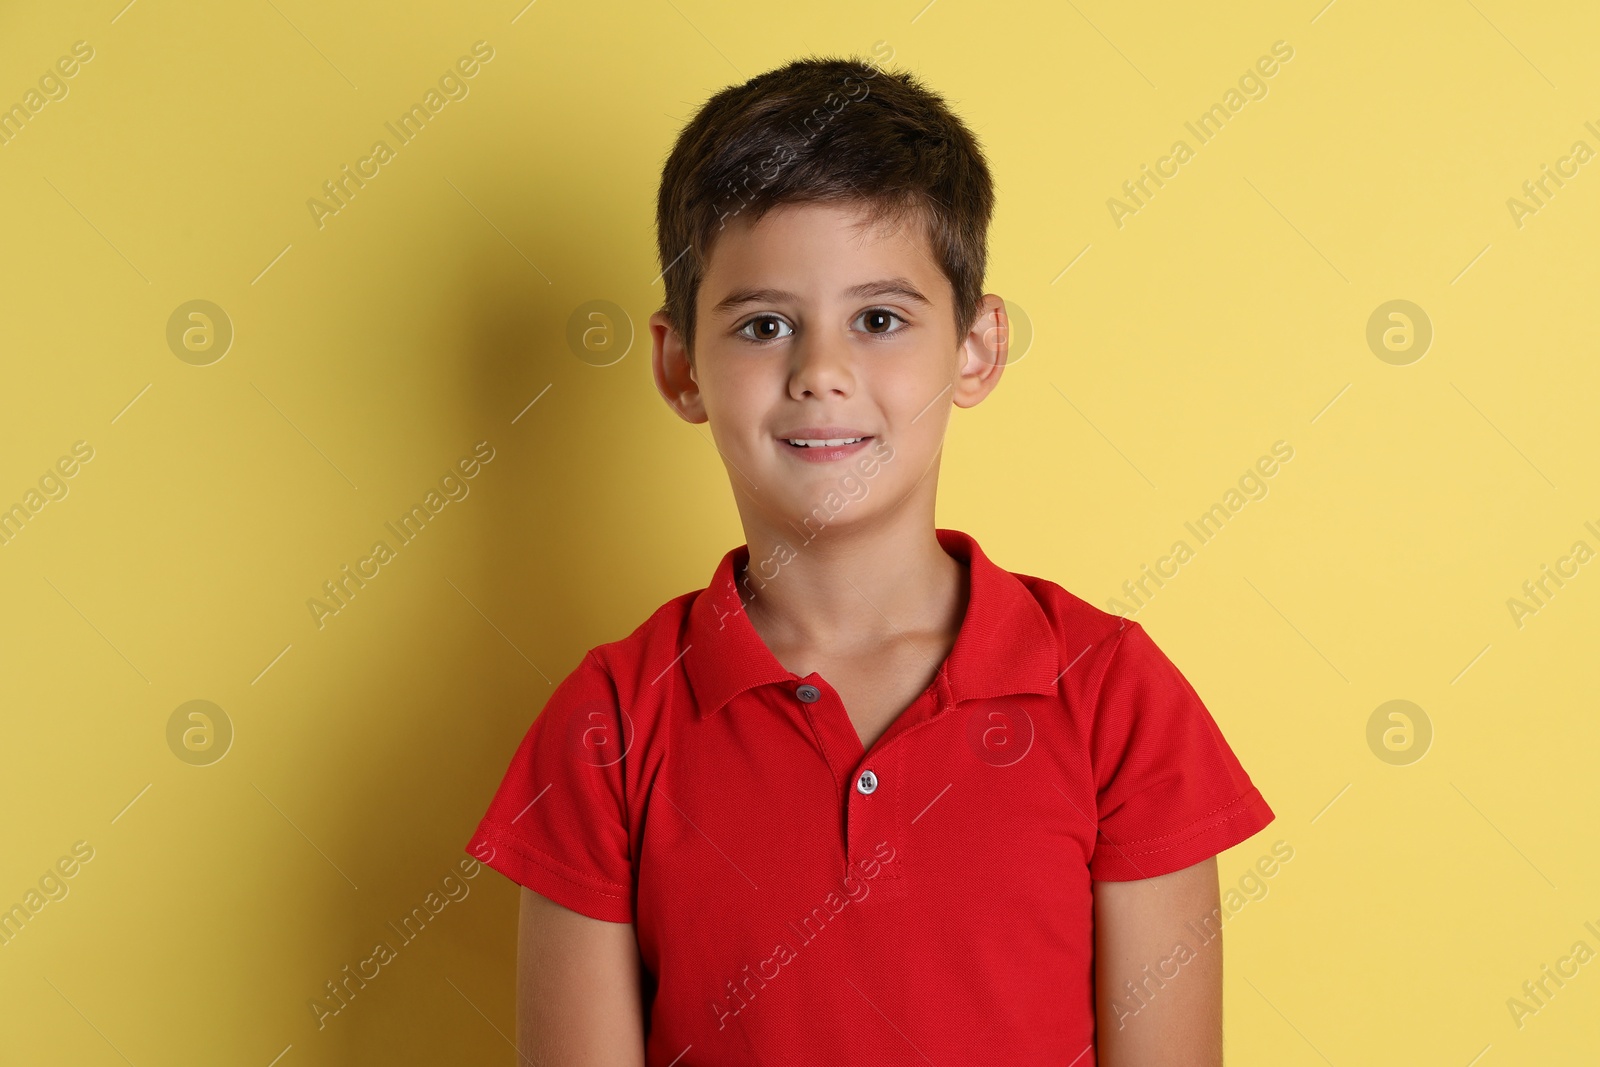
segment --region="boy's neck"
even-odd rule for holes
[[[857,529],[844,525],[824,528],[813,540],[803,543],[781,530],[746,529],[750,562],[758,567],[746,584],[744,572],[734,575],[750,622],[770,648],[802,648],[845,655],[853,649],[872,649],[905,633],[958,630],[964,616],[969,588],[967,567],[944,551],[929,518],[907,513],[886,524]],[[779,550],[786,543],[794,556],[768,580],[774,564],[761,568],[762,560],[781,560],[791,553]]]

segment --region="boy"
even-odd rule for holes
[[[938,465],[951,406],[974,407],[997,386],[1007,357],[1004,301],[981,291],[994,190],[976,139],[940,98],[909,76],[859,61],[805,59],[718,93],[688,123],[665,165],[657,209],[666,306],[651,317],[655,385],[685,421],[708,424],[731,484],[747,543],[724,554],[707,588],[673,598],[624,639],[595,647],[560,684],[528,731],[467,850],[521,885],[517,1042],[532,1064],[703,1067],[757,1064],[1221,1065],[1221,970],[1216,856],[1274,819],[1194,690],[1137,623],[1098,610],[1050,581],[1002,570],[967,533],[934,527]]]

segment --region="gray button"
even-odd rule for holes
[[[802,684],[795,690],[795,694],[801,702],[809,703],[816,702],[820,696],[820,691],[817,687],[807,684]]]
[[[872,770],[865,770],[858,778],[856,784],[857,790],[864,795],[873,793],[878,786],[878,778]]]

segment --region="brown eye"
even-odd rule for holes
[[[885,308],[875,308],[864,311],[860,316],[866,323],[868,333],[882,335],[898,332],[905,326],[895,329],[888,329],[890,320],[905,322],[897,313]]]
[[[774,316],[766,315],[753,318],[741,326],[737,332],[742,336],[757,343],[779,339],[784,336],[776,331],[787,324]],[[753,329],[754,333],[747,332]]]

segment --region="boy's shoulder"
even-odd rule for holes
[[[1058,583],[1049,579],[1020,572],[1006,571],[1024,586],[1037,603],[1059,636],[1066,637],[1088,636],[1095,640],[1102,640],[1125,630],[1134,620],[1097,608]]]
[[[1055,581],[1026,573],[1006,571],[1024,587],[1049,624],[1060,657],[1058,681],[1065,689],[1070,681],[1098,678],[1131,631],[1138,631],[1140,638],[1147,639],[1138,623],[1130,618],[1098,608]]]
[[[620,650],[627,646],[646,644],[665,635],[675,635],[680,632],[687,621],[691,608],[698,597],[708,591],[704,588],[696,588],[677,595],[664,602],[633,628],[626,636],[595,646],[596,650]]]
[[[707,591],[702,588],[684,592],[664,602],[625,636],[595,645],[588,650],[579,669],[594,667],[602,669],[609,675],[619,694],[637,692],[667,671],[681,656],[687,647],[690,612],[697,598]]]

